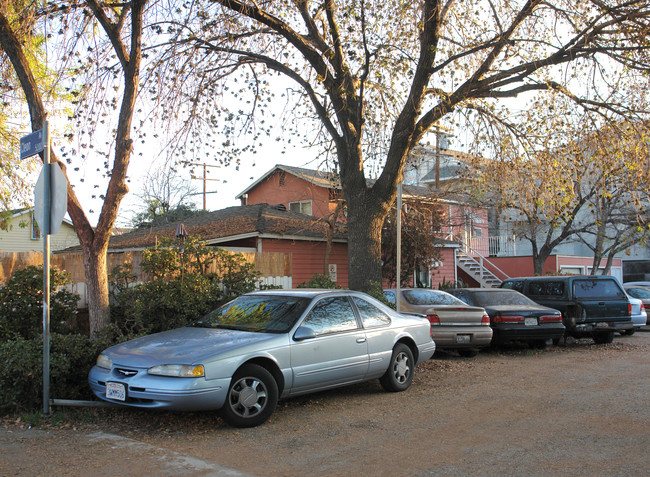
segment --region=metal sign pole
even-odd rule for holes
[[[401,307],[400,303],[401,297],[401,223],[402,201],[402,182],[400,181],[397,191],[396,218],[396,266],[396,308],[397,312],[401,312]]]
[[[43,412],[45,416],[50,416],[50,404],[49,400],[50,388],[50,243],[51,221],[51,177],[50,154],[50,136],[48,122],[44,120],[43,127],[43,146],[45,174],[44,189],[44,199],[45,203],[44,224],[42,228],[43,244]]]

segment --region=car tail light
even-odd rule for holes
[[[485,313],[482,318],[481,323],[483,325],[489,325],[490,323],[490,318],[488,314],[486,313]]]
[[[630,316],[632,315],[632,304],[630,303],[628,303],[628,310],[627,315]]]
[[[430,314],[425,317],[429,320],[429,321],[431,325],[440,325],[440,320],[438,315],[436,314]]]
[[[645,311],[650,310],[650,303],[646,304],[644,304],[644,308],[646,309],[647,310]]]
[[[542,323],[557,322],[561,322],[562,320],[562,316],[558,314],[559,315],[544,315],[539,317],[539,322]]]
[[[523,316],[517,315],[497,315],[494,319],[495,324],[496,323],[518,323],[523,322],[525,321]]]

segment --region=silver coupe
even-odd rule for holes
[[[389,391],[404,391],[410,386],[416,365],[430,358],[435,350],[429,322],[424,318],[399,314],[366,294],[352,291],[303,289],[299,290],[271,290],[243,295],[215,310],[190,326],[138,338],[109,348],[101,353],[89,374],[89,383],[95,395],[104,400],[133,407],[184,410],[218,410],[228,424],[238,427],[251,427],[263,423],[271,416],[279,399],[378,378],[383,388]]]

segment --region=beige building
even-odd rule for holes
[[[32,208],[13,211],[11,215],[7,218],[6,227],[0,228],[0,252],[43,252],[43,242],[39,227],[34,219]],[[50,245],[52,252],[79,245],[79,241],[72,224],[69,220],[65,219],[56,234],[50,236]]]

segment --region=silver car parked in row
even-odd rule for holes
[[[478,350],[490,345],[493,335],[489,317],[484,308],[470,306],[452,295],[440,290],[420,288],[402,288],[399,293],[400,299],[400,312],[422,313],[431,323],[432,335],[438,350],[455,350],[463,357],[472,357],[478,354]],[[384,294],[390,303],[396,304],[397,289],[385,289]]]
[[[225,422],[238,427],[256,426],[267,420],[273,412],[279,399],[378,378],[387,391],[404,391],[411,385],[415,366],[431,357],[435,350],[429,322],[425,318],[401,315],[367,295],[351,290],[275,290],[245,294],[215,310],[190,326],[143,337],[111,347],[101,353],[89,374],[89,383],[95,395],[104,400],[133,407],[184,410],[220,410]]]

